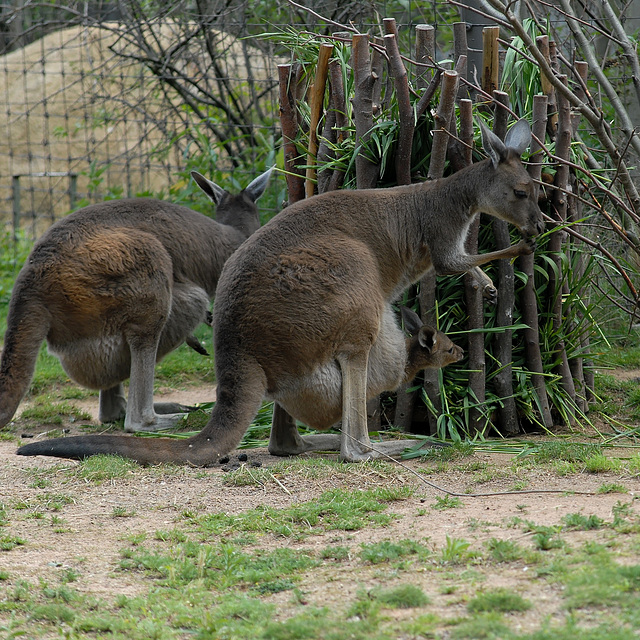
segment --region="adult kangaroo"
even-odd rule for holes
[[[30,444],[17,450],[19,454],[82,458],[95,453],[114,453],[145,463],[171,462],[207,466],[236,447],[266,395],[279,403],[295,418],[301,417],[312,427],[327,428],[337,416],[324,412],[334,391],[336,375],[340,380],[342,430],[339,441],[341,459],[356,461],[402,451],[407,441],[384,442],[371,449],[366,420],[367,383],[375,374],[384,378],[380,388],[391,389],[400,384],[406,357],[405,339],[392,314],[390,303],[432,267],[439,274],[462,273],[493,260],[528,254],[534,250],[533,237],[545,229],[533,182],[519,159],[531,140],[530,126],[522,119],[511,128],[504,142],[483,126],[483,147],[490,157],[441,180],[385,189],[328,192],[290,205],[249,238],[226,264],[220,277],[213,315],[217,400],[207,425],[199,434],[186,440],[133,438],[124,436],[92,436],[65,438]],[[481,211],[516,225],[524,239],[511,247],[481,255],[467,255],[463,244],[471,221]],[[325,448],[334,441],[325,434],[300,437],[293,420],[271,436],[271,453],[283,455]]]
[[[83,208],[54,223],[35,244],[13,287],[0,366],[0,429],[10,421],[28,389],[42,340],[47,340],[49,351],[58,357],[66,373],[78,384],[99,391],[99,419],[104,423],[124,418],[126,431],[149,431],[169,427],[189,408],[175,403],[153,403],[154,364],[185,341],[198,348],[191,332],[206,319],[225,260],[261,225],[256,200],[263,194],[271,175],[271,168],[251,182],[241,193],[233,195],[198,173],[192,172],[195,182],[217,206],[217,221],[181,205],[153,199],[139,198],[108,201]],[[124,399],[123,380],[130,379],[128,402]]]

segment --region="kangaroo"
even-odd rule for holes
[[[322,397],[323,390],[335,384],[335,370],[340,370],[342,428],[339,439],[340,457],[347,462],[400,453],[408,441],[378,443],[374,452],[367,432],[366,405],[369,361],[384,362],[380,376],[392,371],[395,383],[399,382],[397,357],[404,350],[400,331],[392,317],[390,305],[408,285],[432,268],[439,274],[459,274],[496,259],[511,259],[534,251],[534,237],[545,229],[532,181],[519,158],[532,138],[528,123],[521,119],[510,130],[504,142],[482,125],[483,147],[490,157],[441,180],[383,189],[330,191],[292,204],[252,235],[226,263],[219,281],[213,319],[217,399],[208,423],[200,433],[186,440],[133,438],[124,436],[81,436],[33,443],[18,449],[18,454],[82,458],[95,453],[114,453],[147,464],[167,462],[209,466],[236,447],[266,396],[280,403],[295,419],[301,416],[313,426],[326,427],[335,418],[324,413],[331,401]],[[480,211],[511,223],[519,229],[524,239],[510,247],[480,255],[467,255],[463,244],[471,221]],[[272,453],[290,454],[323,447],[325,434],[299,436],[293,419],[272,436]],[[332,381],[325,380],[327,371],[332,371]]]
[[[57,356],[67,374],[78,384],[99,391],[99,420],[106,423],[123,418],[128,432],[158,430],[172,425],[190,408],[176,403],[153,403],[154,364],[185,341],[193,348],[202,347],[191,333],[207,316],[224,262],[249,235],[261,227],[256,202],[268,185],[271,169],[252,181],[240,194],[233,195],[198,173],[191,172],[196,183],[217,206],[217,221],[183,206],[159,200],[142,198],[108,201],[83,208],[54,223],[35,244],[13,287],[0,366],[0,429],[10,421],[28,389],[42,341],[46,339],[50,353]],[[130,381],[128,403],[121,383],[129,377]]]

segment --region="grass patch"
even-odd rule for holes
[[[129,460],[113,455],[95,455],[81,461],[79,465],[74,471],[78,477],[90,482],[98,483],[128,476],[141,470],[140,466],[133,461]]]
[[[16,536],[6,535],[0,535],[0,551],[9,551],[13,549],[18,546],[26,544],[26,540]]]
[[[477,557],[477,554],[470,549],[470,543],[465,540],[453,537],[447,535],[445,545],[442,550],[440,556],[440,562],[443,564],[462,564]]]
[[[511,562],[519,560],[525,555],[524,549],[514,541],[492,538],[486,542],[489,554],[489,557],[493,560],[500,563],[505,562]]]
[[[387,540],[376,543],[363,543],[360,555],[361,561],[374,564],[388,563],[403,559],[409,556],[416,556],[421,559],[425,559],[431,555],[430,550],[416,541],[410,540],[401,540],[397,542],[393,542]]]
[[[186,542],[174,546],[171,553],[140,548],[123,551],[122,568],[128,570],[144,570],[160,580],[162,584],[174,588],[180,588],[192,582],[199,582],[207,588],[226,589],[237,586],[249,587],[262,593],[272,593],[293,588],[296,574],[316,566],[320,562],[307,552],[283,548],[267,552],[260,550],[254,553],[248,553],[232,545],[225,543],[214,545]]]
[[[521,612],[529,610],[532,606],[531,602],[527,601],[518,594],[506,589],[495,589],[481,593],[471,600],[467,606],[470,612],[492,612],[492,611],[505,613],[514,612]]]
[[[568,529],[577,530],[591,530],[598,529],[604,526],[604,521],[597,516],[593,515],[587,516],[577,513],[567,514],[562,518],[563,523]]]
[[[410,609],[424,606],[430,602],[425,593],[418,587],[412,584],[404,584],[388,588],[378,588],[373,590],[368,594],[369,598],[386,608],[401,609]]]
[[[66,401],[62,402],[56,400],[47,395],[35,397],[33,406],[25,409],[21,415],[21,420],[29,422],[37,422],[40,424],[57,426],[62,424],[70,419],[73,421],[87,421],[91,420],[91,415],[87,412],[78,408],[72,403]]]
[[[194,520],[205,535],[227,535],[231,533],[248,532],[270,533],[287,537],[291,536],[304,537],[315,527],[323,531],[334,530],[352,531],[361,529],[365,526],[380,526],[390,523],[394,516],[384,512],[388,504],[397,500],[403,500],[413,495],[413,489],[409,487],[388,488],[381,487],[364,491],[348,491],[337,489],[325,492],[316,500],[298,504],[283,510],[278,510],[268,507],[259,507],[237,515],[218,513],[195,517]]]
[[[431,505],[432,509],[442,510],[454,508],[458,508],[464,506],[461,500],[458,496],[445,495],[444,497],[436,496],[436,502]]]

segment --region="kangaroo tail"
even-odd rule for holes
[[[13,417],[22,399],[27,392],[32,379],[40,346],[47,336],[50,325],[49,313],[39,302],[33,303],[33,294],[20,276],[15,284],[7,319],[7,328],[4,338],[4,346],[0,362],[0,428],[4,427]]]
[[[133,436],[99,435],[97,436],[78,436],[59,438],[32,443],[21,447],[16,451],[18,455],[30,456],[41,455],[75,459],[83,459],[93,455],[104,454],[118,455],[122,457],[134,460],[143,465],[166,463],[189,464],[196,466],[209,466],[215,463],[220,454],[213,447],[196,449],[189,443],[190,439],[182,440],[167,438],[142,438]]]
[[[234,372],[231,381],[218,381],[217,400],[208,423],[198,435],[183,440],[172,438],[144,438],[128,436],[78,436],[53,439],[26,445],[18,449],[17,455],[42,455],[66,458],[81,459],[98,454],[113,454],[134,460],[145,465],[164,463],[181,464],[206,467],[215,464],[219,457],[225,456],[237,446],[258,410],[266,388],[266,383],[262,370],[245,368],[243,376],[239,370]]]

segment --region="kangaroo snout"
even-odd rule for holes
[[[538,210],[530,215],[526,225],[519,228],[520,232],[524,239],[530,239],[543,233],[545,229],[545,224],[542,216],[542,212],[538,209]]]

